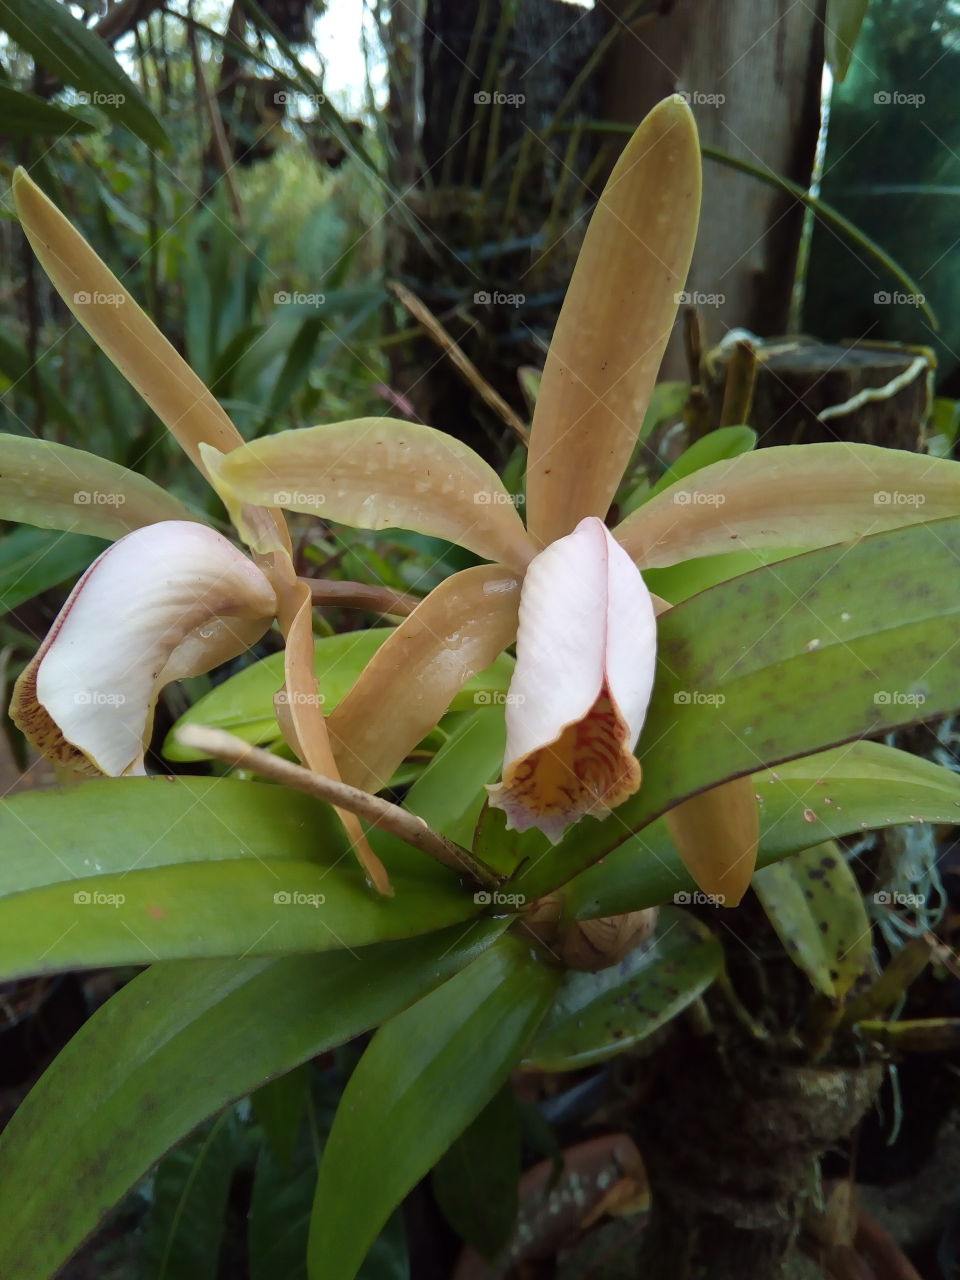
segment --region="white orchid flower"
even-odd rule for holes
[[[244,510],[244,524],[257,531],[255,563],[215,532],[198,523],[161,520],[165,507],[180,505],[141,477],[132,477],[124,510],[131,526],[144,525],[109,548],[81,578],[39,650],[18,681],[12,708],[17,721],[40,753],[85,772],[119,774],[143,771],[143,753],[158,693],[169,681],[208,671],[256,642],[276,617],[286,640],[284,688],[277,697],[277,714],[286,736],[309,770],[339,780],[314,673],[311,587],[296,576],[285,519],[279,511],[255,505]],[[217,401],[79,233],[20,168],[14,178],[14,193],[19,219],[39,260],[72,314],[167,427],[208,480],[202,449],[230,451],[244,440]],[[370,848],[357,815],[338,809],[354,851],[371,883],[382,893],[391,892],[385,868]],[[61,457],[55,459],[64,485],[73,468]],[[20,442],[11,437],[0,452],[16,454]],[[63,506],[63,496],[44,493],[50,507]],[[90,455],[78,455],[87,469],[97,465]],[[33,441],[34,452],[47,442]]]
[[[143,752],[150,737],[156,701],[162,688],[172,681],[203,673],[245,651],[263,635],[276,615],[277,595],[263,571],[219,533],[196,522],[162,521],[130,533],[103,552],[77,582],[38,651],[18,679],[11,705],[12,718],[45,757],[90,772],[116,776],[145,773]]]
[[[268,502],[307,512],[321,496],[326,517],[371,530],[399,526],[457,542],[495,564],[458,573],[436,588],[383,646],[329,722],[342,776],[365,790],[380,787],[406,753],[440,718],[457,688],[516,639],[518,664],[507,700],[507,743],[502,782],[490,792],[514,829],[541,828],[554,842],[582,815],[602,816],[638,789],[642,769],[633,754],[653,685],[656,647],[655,606],[639,571],[602,522],[631,455],[671,328],[694,244],[700,201],[699,144],[691,112],[676,96],[655,107],[625,148],[593,214],[549,351],[534,414],[527,475],[527,530],[494,470],[460,441],[418,424],[373,418],[275,435],[224,455],[204,448],[203,457],[246,537],[257,547],[256,530],[244,525],[244,504]],[[753,861],[750,847],[736,857]]]
[[[876,491],[900,488],[904,468],[923,468],[924,520],[954,514],[960,495],[950,462],[847,443],[769,449],[711,465],[653,497],[608,533],[604,521],[634,448],[676,313],[693,250],[700,205],[700,150],[692,114],[682,98],[661,102],[643,121],[621,154],[592,216],[548,352],[530,432],[525,526],[497,474],[461,441],[425,426],[386,418],[369,418],[273,435],[224,454],[204,448],[204,458],[242,529],[244,503],[274,503],[336,521],[373,530],[398,526],[456,542],[491,563],[453,574],[430,593],[384,644],[328,722],[342,777],[353,785],[376,791],[441,716],[463,682],[516,640],[518,662],[506,705],[507,743],[501,781],[490,797],[515,829],[540,828],[555,842],[580,816],[602,817],[641,785],[641,763],[632,757],[649,699],[655,666],[654,613],[670,606],[649,596],[640,571],[734,550],[821,546],[919,520],[918,508],[877,505]],[[730,906],[740,901],[752,875],[760,826],[751,778],[745,775],[679,803],[665,815],[677,849],[701,887]]]

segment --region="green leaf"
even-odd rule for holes
[[[309,1123],[302,1126],[292,1168],[282,1167],[269,1144],[262,1147],[256,1164],[248,1224],[248,1247],[250,1280],[306,1280],[307,1243],[320,1153],[333,1121],[340,1090],[336,1082],[324,1083],[316,1100],[309,1098]],[[403,1215],[397,1212],[391,1218],[373,1246],[358,1276],[358,1280],[410,1280]]]
[[[122,989],[80,1029],[20,1106],[0,1138],[0,1214],[6,1224],[0,1238],[0,1274],[23,1280],[48,1280],[158,1158],[205,1119],[272,1078],[376,1025],[449,978],[483,951],[504,926],[489,921],[465,932],[461,927],[416,940],[318,956],[190,962],[155,966]]]
[[[947,768],[895,748],[871,742],[861,742],[789,762],[756,777],[763,831],[762,842],[770,859],[779,859],[816,843],[870,829],[917,824],[957,823],[960,812],[960,776]]]
[[[317,1174],[317,1156],[310,1141],[301,1140],[294,1167],[281,1162],[270,1144],[263,1145],[256,1164],[248,1222],[248,1251],[250,1280],[306,1280],[306,1247],[311,1209]]]
[[[716,462],[736,457],[753,449],[757,440],[757,433],[747,426],[730,426],[716,429],[689,446],[652,487],[635,491],[622,506],[620,516],[624,518],[646,502],[673,484]]]
[[[933,401],[932,429],[935,433],[943,436],[951,444],[956,440],[960,421],[960,401],[938,397]]]
[[[534,960],[527,946],[506,937],[456,977],[381,1028],[362,1057],[345,1090],[321,1165],[309,1243],[308,1272],[312,1280],[352,1280],[372,1241],[392,1211],[505,1083],[551,1000],[560,975]]]
[[[192,761],[204,758],[202,754],[179,745],[174,739],[176,729],[185,724],[202,724],[225,729],[252,743],[272,742],[281,737],[273,706],[273,696],[283,685],[283,653],[279,652],[252,664],[217,686],[194,704],[178,721],[164,743],[163,754],[167,759]],[[376,651],[393,630],[389,626],[319,638],[315,641],[315,666],[327,715],[341,701]]]
[[[648,496],[652,497],[677,482],[716,462],[734,458],[753,449],[757,441],[757,432],[746,426],[729,426],[716,429],[690,445],[659,479]]]
[[[870,742],[859,742],[779,765],[774,769],[753,775],[760,808],[761,834],[758,865],[769,865],[820,842],[874,828],[925,823],[956,824],[960,819],[960,776],[945,768],[891,747]],[[603,861],[577,876],[564,890],[565,914],[577,918],[622,914],[668,900],[675,894],[692,892],[694,886],[671,843],[662,818],[621,844]]]
[[[872,951],[872,930],[860,889],[841,851],[834,842],[825,842],[756,872],[751,884],[789,957],[804,971],[817,991],[833,999],[842,997],[866,968]]]
[[[34,95],[16,90],[7,85],[0,85],[0,118],[3,122],[4,136],[16,138],[31,136],[56,137],[94,132],[96,126],[88,120],[45,101]],[[0,24],[3,20],[3,7],[0,7]]]
[[[514,1228],[518,1207],[518,1186],[521,1169],[521,1138],[520,1119],[512,1088],[508,1082],[494,1097],[441,1158],[433,1171],[432,1187],[435,1198],[450,1226],[482,1256],[490,1260],[506,1245]]]
[[[41,66],[58,76],[67,84],[86,92],[86,100],[123,124],[152,146],[164,146],[168,140],[164,129],[136,86],[119,65],[107,44],[72,15],[68,7],[53,0],[2,0],[0,7],[0,28],[22,49],[32,55]]]
[[[267,415],[278,415],[285,411],[291,399],[301,387],[306,384],[313,363],[317,340],[326,323],[322,317],[312,316],[304,320],[294,340],[290,343],[283,366],[272,388],[266,409]]]
[[[559,1072],[579,1070],[605,1060],[641,1042],[687,1007],[713,983],[723,965],[722,947],[716,937],[687,911],[665,906],[659,913],[656,936],[648,945],[635,948],[618,964],[595,973],[567,972],[555,1000],[526,1055],[525,1065],[534,1069]]]
[[[251,1096],[251,1103],[254,1113],[265,1135],[277,1164],[283,1171],[288,1168],[292,1159],[309,1091],[309,1074],[306,1067],[301,1067],[277,1079],[270,1081]]]
[[[471,848],[475,828],[486,797],[485,783],[495,780],[502,763],[506,733],[503,709],[490,707],[479,710],[464,719],[433,758],[405,799],[405,807],[422,818],[430,826],[466,848]]]
[[[745,574],[753,570],[803,553],[806,548],[788,549],[763,548],[695,558],[661,569],[648,569],[643,572],[644,581],[652,592],[675,604],[720,583]]]
[[[868,8],[869,0],[827,0],[826,16],[824,24],[826,61],[838,83],[844,81],[853,57],[856,43]]]
[[[718,585],[674,607],[658,620],[658,666],[654,694],[637,750],[646,774],[640,791],[603,822],[581,821],[549,855],[520,872],[514,887],[534,899],[559,886],[686,797],[757,769],[954,710],[960,705],[960,688],[952,655],[960,612],[957,565],[960,554],[960,518],[916,525],[813,551]]]
[[[639,438],[642,442],[648,440],[655,430],[670,419],[681,421],[690,393],[690,386],[688,382],[670,380],[657,383],[651,396],[650,403],[646,411]]]
[[[545,857],[549,859],[553,847],[547,837],[535,828],[522,833],[507,829],[507,816],[503,811],[487,804],[483,809],[476,827],[472,851],[479,860],[503,876],[511,876],[526,864],[532,866]]]
[[[173,740],[176,729],[185,724],[201,724],[225,729],[251,743],[273,743],[282,737],[273,709],[273,696],[283,683],[283,656],[281,652],[254,663],[219,685],[193,705],[178,721],[164,743],[163,754],[168,760],[193,761],[203,759],[202,754],[180,745]],[[315,665],[325,713],[329,714],[346,695],[380,646],[393,631],[392,627],[380,627],[319,638],[315,641]],[[510,657],[504,653],[486,671],[479,673],[464,685],[451,704],[451,710],[472,710],[479,704],[492,704],[493,697],[508,690],[514,664]]]
[[[487,799],[485,783],[496,777],[502,761],[505,736],[504,716],[500,707],[488,707],[466,714],[420,774],[405,797],[404,807],[421,818],[430,826],[465,848],[471,848],[479,816]],[[372,829],[368,832],[373,850],[389,865],[405,848],[399,838],[388,832]],[[402,769],[394,775],[393,785],[399,785]]]
[[[40,527],[90,535],[109,540],[120,538],[130,531],[159,521],[196,519],[180,501],[153,482],[124,467],[82,450],[41,439],[0,434],[0,519],[22,522]]]
[[[0,615],[15,609],[21,604],[47,590],[79,576],[106,547],[101,539],[49,530],[22,527],[5,534],[0,541],[2,560],[0,567]]]
[[[0,802],[0,980],[68,968],[230,955],[266,955],[353,947],[425,933],[471,916],[478,909],[455,875],[414,850],[396,849],[389,863],[396,896],[387,900],[372,892],[346,853],[346,840],[331,809],[301,794],[264,784],[224,778],[155,778],[93,781],[59,791],[26,793]]]
[[[226,1112],[167,1155],[158,1166],[153,1181],[153,1203],[146,1223],[140,1274],[141,1280],[216,1280],[230,1188],[235,1169],[244,1149],[244,1132],[233,1110]]]

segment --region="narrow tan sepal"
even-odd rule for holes
[[[701,889],[725,907],[737,907],[748,887],[755,868],[759,836],[759,812],[752,778],[746,775],[694,796],[666,812],[666,822],[672,839],[685,865]]]
[[[340,781],[340,774],[334,758],[315,672],[311,593],[308,584],[295,578],[290,564],[285,583],[277,583],[280,602],[279,622],[285,637],[285,680],[283,689],[276,695],[275,704],[280,724],[291,745],[308,768],[321,776]],[[352,850],[373,887],[384,896],[392,896],[393,892],[386,868],[371,848],[359,819],[353,812],[337,807],[337,812],[350,839]]]

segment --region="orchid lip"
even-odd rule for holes
[[[144,772],[143,751],[152,726],[154,707],[162,687],[175,680],[205,672],[244,651],[265,632],[276,611],[276,595],[262,571],[216,531],[195,523],[166,520],[135,531],[108,548],[83,575],[66,602],[37,654],[18,680],[11,709],[18,724],[42,753],[85,770],[114,775]]]
[[[654,604],[639,572],[597,517],[585,517],[571,534],[554,541],[530,563],[521,592],[516,669],[506,703],[507,738],[502,781],[489,789],[490,804],[506,811],[509,828],[520,831],[538,827],[556,844],[568,826],[582,816],[603,817],[639,788],[642,770],[632,752],[638,738],[652,690],[657,646]]]
[[[559,843],[568,827],[582,816],[605,817],[639,788],[642,767],[626,746],[628,727],[604,685],[593,706],[581,720],[567,726],[556,741],[517,760],[504,770],[504,782],[488,788],[492,806],[502,808],[507,815],[507,828],[521,832],[535,827],[543,831],[554,844]]]

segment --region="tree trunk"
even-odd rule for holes
[[[934,367],[931,352],[894,345],[834,345],[786,338],[759,345],[752,404],[745,419],[758,432],[760,446],[819,443],[841,440],[916,451],[922,447],[933,400]],[[724,399],[728,358],[713,359],[708,390],[717,419]]]
[[[804,1213],[820,1186],[818,1162],[823,1153],[848,1136],[873,1101],[883,1076],[880,1065],[818,1068],[781,1061],[735,1035],[706,1040],[686,1026],[657,1055],[654,1085],[638,1110],[637,1135],[652,1186],[651,1219],[644,1237],[640,1274],[648,1280],[792,1280],[801,1265],[798,1245]]]
[[[823,62],[822,5],[793,4],[785,0],[758,7],[756,0],[679,0],[661,5],[660,15],[632,23],[612,49],[604,101],[604,117],[636,123],[659,99],[676,90],[688,95],[704,143],[805,185],[810,180],[819,128],[820,85]],[[715,343],[732,327],[744,327],[764,336],[786,331],[803,210],[785,193],[709,159],[705,160],[703,212],[687,293],[711,300],[701,304],[707,346]],[[686,378],[682,347],[675,339],[669,351],[663,377]],[[631,0],[613,0],[613,9],[628,12]]]

